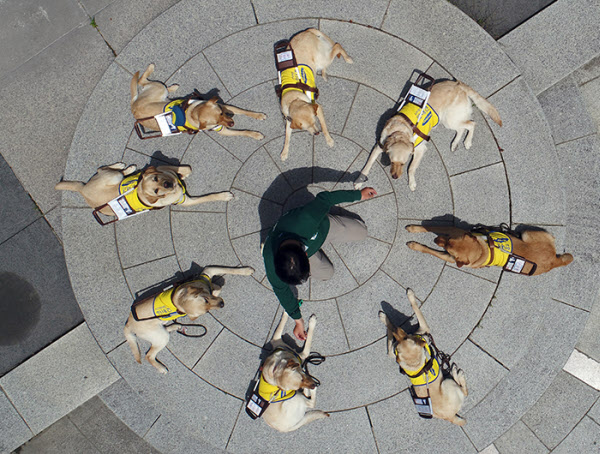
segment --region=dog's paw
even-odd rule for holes
[[[260,140],[264,139],[265,136],[261,133],[259,132],[253,131],[250,133],[250,137],[256,140]]]
[[[364,183],[368,181],[368,179],[367,175],[366,175],[361,172],[356,179],[354,183],[354,186],[355,190],[361,189],[363,187]]]
[[[235,196],[232,192],[228,191],[224,191],[219,194],[220,196],[220,200],[228,202],[228,201],[232,200]]]
[[[352,64],[355,62],[353,60],[349,55],[345,61],[347,62],[345,63]]]
[[[411,178],[409,184],[409,189],[413,192],[415,191],[417,186],[416,182],[414,178]]]
[[[149,74],[153,73],[155,69],[155,65],[154,63],[150,63],[148,67],[147,68],[147,72],[148,70]]]
[[[308,328],[310,329],[314,329],[314,326],[315,328],[317,322],[317,318],[315,314],[312,314],[309,319],[308,324]]]
[[[254,117],[255,119],[259,120],[263,120],[267,119],[267,115],[263,113],[256,113]]]
[[[407,291],[407,295],[410,301],[411,300],[415,300],[415,295],[414,291],[410,288],[408,288]]]
[[[334,146],[335,142],[331,137],[326,137],[326,141],[327,145],[331,148]]]
[[[284,150],[280,155],[281,160],[283,161],[287,160],[288,156],[289,156],[289,152],[286,150]]]
[[[159,364],[157,367],[156,367],[159,372],[159,373],[163,374],[163,375],[168,373],[168,369],[164,366]]]
[[[411,249],[417,251],[419,250],[420,245],[418,242],[412,241],[410,241],[405,244]]]
[[[384,311],[379,311],[379,318],[383,324],[387,326],[387,322],[388,320],[387,316]]]
[[[405,227],[406,231],[410,232],[411,233],[418,233],[423,232],[425,231],[422,226],[416,225],[406,225]]]
[[[255,270],[251,267],[245,267],[244,266],[242,275],[244,275],[248,276],[253,274]]]

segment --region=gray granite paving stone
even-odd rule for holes
[[[586,417],[581,421],[569,435],[553,452],[557,454],[566,454],[574,452],[587,452],[592,453],[597,451],[600,444],[600,425],[596,424],[592,419]]]
[[[407,448],[425,452],[438,452],[442,445],[444,454],[464,454],[477,452],[461,428],[446,421],[437,419],[425,420],[419,417],[415,409],[408,391],[404,391],[398,395],[367,407],[378,447],[380,453],[391,453],[404,452]],[[407,379],[398,374],[398,379],[408,383]]]
[[[111,4],[115,2],[115,0],[82,0],[80,3],[89,16],[93,16],[97,13]]]
[[[0,385],[12,403],[34,433],[39,432],[117,380],[118,375],[99,347],[86,324],[82,324],[29,360],[7,374],[0,378]]]
[[[554,281],[554,276],[548,274],[529,278],[508,273],[504,273],[494,297],[478,325],[470,336],[472,340],[503,364],[507,368],[511,369],[525,356],[529,354],[529,343],[536,334],[536,328],[543,318],[544,312],[550,309],[545,305],[551,294],[550,287]]]
[[[173,255],[174,253],[173,243],[171,238],[171,214],[169,208],[159,210],[155,210],[148,213],[141,214],[137,218],[125,220],[117,223],[115,228],[120,260],[123,267],[126,268],[150,261]],[[160,240],[152,242],[151,247],[144,247],[140,239],[146,237],[150,231],[155,238]]]
[[[145,436],[145,439],[163,454],[175,454],[183,452],[199,452],[215,454],[226,452],[216,447],[212,444],[210,444],[202,437],[203,433],[197,430],[189,430],[184,433],[181,432],[178,419],[170,419],[162,415]]]
[[[243,30],[214,43],[204,50],[204,54],[231,94],[235,96],[249,87],[277,78],[277,72],[275,68],[273,53],[273,45],[279,40],[288,39],[294,34],[307,28],[316,28],[318,20],[314,19],[301,19],[280,22],[275,24],[261,25]],[[274,91],[271,96],[276,99]]]
[[[281,204],[290,196],[293,190],[287,181],[283,178],[270,155],[261,147],[245,162],[233,181],[233,187],[258,197],[263,197],[268,200]]]
[[[519,454],[525,452],[533,454],[544,454],[548,452],[548,450],[528,427],[519,420],[516,424],[494,442],[500,454]]]
[[[244,399],[250,383],[260,364],[261,348],[247,342],[227,330],[223,330],[218,336],[192,370],[210,384],[243,400]]]
[[[465,413],[472,408],[488,394],[509,372],[506,368],[502,367],[494,358],[467,339],[453,355],[452,360],[465,372],[469,393],[461,409],[461,413]]]
[[[448,2],[442,2],[435,0],[427,0],[417,4],[408,3],[403,0],[393,0],[390,4],[382,29],[408,42],[416,42],[420,50],[435,60],[456,78],[468,84],[485,97],[496,91],[517,76],[518,71],[494,39],[475,23],[467,19],[461,11]],[[426,11],[427,21],[424,30],[423,15]]]
[[[587,110],[584,100],[575,81],[575,77],[571,75],[541,93],[538,97],[547,120],[550,125],[554,142],[558,144],[581,137],[592,134],[597,133],[597,127]]]
[[[227,1],[218,0],[208,3],[199,2],[191,0],[183,0],[174,8],[168,10],[153,21],[131,40],[118,56],[117,61],[132,72],[144,69],[149,63],[154,62],[157,66],[155,77],[161,80],[168,77],[180,66],[207,46],[216,41],[238,31],[256,24],[251,4],[243,0]],[[230,13],[235,10],[235,14]]]
[[[473,139],[472,146],[468,151],[464,146],[464,133],[461,143],[453,153],[451,150],[451,143],[455,136],[455,131],[447,129],[442,125],[439,125],[432,134],[432,141],[439,152],[449,175],[453,175],[497,163],[502,160],[501,155],[496,142],[488,125],[489,120],[482,115],[474,106],[472,117],[476,124]]]
[[[195,136],[183,133],[175,136],[161,137],[143,140],[139,138],[134,129],[132,131],[127,144],[128,149],[134,150],[148,156],[155,156],[170,160],[179,161],[185,153],[192,140]],[[133,115],[131,118],[134,121]]]
[[[588,62],[573,72],[573,76],[577,84],[582,85],[600,76],[600,55],[593,58]]]
[[[279,452],[294,453],[316,452],[323,453],[356,452],[376,454],[377,450],[369,424],[369,419],[364,407],[354,410],[334,413],[328,418],[312,422],[294,432],[286,433],[279,433],[267,426],[263,421],[257,420],[253,421],[243,411],[240,415],[228,445],[228,451],[240,453],[254,452],[275,453]],[[323,409],[321,404],[318,389],[316,404],[317,409]]]
[[[126,142],[130,135],[133,124],[133,119],[130,109],[129,83],[131,76],[117,63],[113,63],[106,71],[90,97],[75,132],[65,171],[65,179],[77,179],[86,181],[94,174],[98,167],[120,161]]]
[[[587,415],[595,421],[596,423],[600,424],[600,400],[596,400],[596,402],[589,411]]]
[[[502,128],[492,123],[491,127],[501,147],[505,150],[502,155],[507,172],[511,195],[512,222],[535,224],[561,224],[564,217],[564,195],[561,170],[557,164],[557,157],[550,132],[542,110],[523,78],[519,78],[496,93],[489,99],[502,114],[504,119]],[[523,128],[523,119],[527,119],[527,129]]]
[[[433,238],[430,234],[411,234],[405,230],[405,226],[409,224],[419,224],[419,222],[409,220],[399,219],[396,239],[388,257],[380,269],[404,287],[413,289],[418,299],[424,301],[431,292],[445,267],[445,262],[430,255],[411,250],[405,245],[409,241],[416,241],[434,247],[432,242]]]
[[[397,226],[396,222],[389,222],[388,216],[396,210],[396,202],[394,194],[388,194],[381,196],[381,192],[378,190],[378,196],[372,199],[345,206],[345,209],[361,217],[367,225],[369,237],[388,243],[393,244],[395,238]]]
[[[373,187],[377,192],[379,196],[388,194],[394,191],[394,187],[389,175],[389,167],[382,167],[379,163],[375,163],[369,173],[368,180],[363,187]],[[343,189],[350,190],[354,189],[353,182],[368,159],[369,153],[363,149],[353,162],[339,182],[334,186],[334,190]]]
[[[599,395],[597,391],[566,372],[561,371],[545,392],[523,417],[522,420],[548,448],[553,449],[570,433],[588,411]]]
[[[203,325],[206,329],[206,335],[200,338],[190,338],[176,333],[172,333],[170,339],[168,349],[177,359],[190,369],[194,366],[210,346],[213,341],[224,329],[222,325],[210,314],[207,314],[194,321],[189,320],[189,318],[180,319],[180,323]],[[225,300],[226,304],[225,308],[218,310],[235,310],[227,304],[229,301]],[[191,329],[201,330],[201,328],[193,328]]]
[[[73,0],[49,4],[45,3],[41,4],[37,2],[3,3],[0,12],[1,19],[0,24],[0,43],[0,59],[3,63],[0,77],[4,77],[43,50],[68,32],[89,20],[83,9]]]
[[[348,64],[342,59],[335,59],[328,70],[328,74],[341,77],[359,82],[377,90],[395,100],[400,94],[414,69],[425,70],[432,62],[431,58],[415,47],[402,40],[376,29],[345,22],[325,20],[321,19],[321,30],[333,40],[340,43],[353,60],[354,64]],[[387,65],[381,65],[383,55],[387,60],[394,63]]]
[[[414,313],[406,296],[406,290],[399,285],[384,273],[379,271],[367,282],[357,289],[337,299],[339,309],[348,340],[351,349],[356,349],[362,347],[386,336],[386,330],[379,318],[378,314],[382,309],[396,326],[401,326]]]
[[[382,118],[387,113],[393,108],[397,97],[395,96],[389,97],[373,89],[361,84],[358,89],[343,132],[344,137],[352,140],[360,145],[370,154],[377,141],[388,117]],[[397,96],[401,95],[399,89]]]
[[[225,214],[221,213],[177,212],[172,214],[172,220],[173,242],[179,263],[182,270],[189,270],[194,262],[202,267],[210,265],[239,266],[239,261],[228,241]]]
[[[336,251],[346,266],[360,285],[364,284],[379,268],[387,257],[392,245],[370,238],[366,238],[365,240],[357,243],[341,243],[334,246]]]
[[[486,309],[493,294],[496,289],[496,285],[487,281],[449,267],[445,267],[436,285],[422,307],[423,314],[428,323],[440,349],[450,354],[456,350],[477,324]],[[448,329],[448,323],[452,323],[452,330]]]
[[[52,229],[53,232],[62,244],[62,236],[61,217],[62,209],[59,205],[44,214],[44,217]]]
[[[318,102],[323,108],[327,126],[330,133],[340,134],[344,127],[356,93],[358,89],[359,84],[348,80],[327,75],[329,80],[325,81],[319,76],[317,76],[317,83],[320,89]]]
[[[340,317],[339,303],[334,299],[325,301],[305,301],[301,307],[303,316],[305,323],[308,323],[309,317],[314,313],[317,318],[317,324],[311,350],[326,356],[339,354],[347,352],[350,348],[348,342],[343,321]],[[288,321],[287,333],[297,342],[293,336],[292,332],[294,325]],[[281,315],[277,314],[275,326],[276,327]],[[299,347],[303,347],[302,343]]]
[[[71,285],[87,324],[101,347],[105,351],[109,351],[123,341],[122,327],[131,303],[131,295],[121,269],[115,242],[114,226],[100,226],[91,215],[90,210],[70,209],[64,208],[62,218],[65,255],[69,269],[79,271],[75,273],[71,272]]]
[[[272,202],[237,190],[232,190],[236,197],[229,204],[227,208],[227,214],[228,226],[230,238],[234,239],[238,237],[270,228],[279,218],[283,214],[281,205]]]
[[[161,374],[145,360],[141,365],[136,363],[128,346],[124,344],[111,352],[109,358],[124,379],[139,393],[161,412],[162,416],[175,421],[179,431],[184,437],[191,433],[195,435],[200,434],[210,444],[224,448],[239,412],[241,401],[220,391],[202,380],[182,364],[165,349],[160,352],[157,358],[167,366],[170,371],[165,375]],[[212,414],[219,414],[218,418],[207,417],[206,408],[211,408]]]
[[[469,438],[478,449],[483,449],[505,432],[536,402],[572,352],[577,335],[586,316],[581,310],[551,300],[539,301],[547,308],[544,312],[544,317],[535,332],[535,336],[530,342],[531,348],[511,370],[509,374],[475,407],[467,412],[466,417],[470,421],[464,429]],[[528,383],[525,388],[522,383]]]
[[[264,261],[260,252],[261,244],[261,231],[250,235],[243,236],[231,241],[233,248],[241,263],[245,266],[252,266],[255,270],[253,276],[259,283],[266,275],[264,269]]]
[[[600,10],[595,0],[578,0],[574,1],[557,1],[502,38],[498,41],[507,54],[520,69],[534,93],[539,94],[572,72],[573,68],[578,68],[596,56],[600,47],[600,35],[596,26],[600,19]],[[552,30],[555,39],[547,41],[547,30]],[[566,22],[569,27],[563,27]]]
[[[600,328],[600,306],[597,302],[597,298],[589,315],[584,328],[580,334],[576,348],[590,357],[599,362],[600,362],[600,338],[597,334]]]
[[[230,137],[211,132],[207,132],[212,138],[240,159],[244,161],[258,148],[268,141],[284,133],[284,124],[281,113],[278,100],[275,94],[273,81],[268,81],[244,91],[233,98],[226,100],[227,104],[247,110],[263,113],[268,117],[264,120],[258,120],[242,115],[237,115],[233,117],[235,124],[234,129],[257,131],[263,134],[265,138],[261,140],[256,140],[251,138],[234,136]]]
[[[146,294],[151,295],[153,289],[156,293],[160,292],[163,287],[167,287],[174,279],[183,277],[182,273],[175,255],[171,255],[160,259],[147,262],[124,270],[124,274],[131,292],[134,297]]]
[[[122,51],[130,40],[147,26],[151,21],[178,2],[178,0],[138,0],[125,3],[114,1],[101,10],[95,11],[99,5],[93,5],[97,7],[89,9],[86,3],[90,3],[89,0],[83,2],[90,15],[93,15],[96,23],[105,40],[109,43],[112,49],[118,54]],[[93,3],[102,3],[96,1]]]
[[[596,127],[600,128],[600,109],[598,105],[599,103],[598,99],[600,98],[600,77],[590,81],[584,85],[580,86],[580,91],[585,103],[588,112],[592,117],[596,125]]]
[[[508,190],[505,169],[502,163],[489,166],[450,177],[455,208],[455,216],[463,221],[474,225],[480,223],[486,225],[498,225],[509,222],[510,216],[510,205],[511,201]]]
[[[52,189],[63,175],[72,136],[88,98],[97,82],[112,60],[112,55],[97,32],[91,27],[82,27],[68,34],[22,65],[19,69],[3,76],[0,96],[7,105],[18,105],[21,118],[42,118],[46,120],[37,122],[35,128],[23,127],[22,122],[16,121],[14,109],[3,109],[0,115],[4,133],[0,135],[0,146],[2,154],[27,192],[31,194],[42,211],[46,212],[60,203],[60,193]],[[64,8],[67,2],[60,6],[38,5],[51,11]],[[5,3],[1,9],[12,7]],[[75,59],[81,65],[72,65]],[[24,99],[36,101],[23,103]],[[80,8],[73,2],[73,8]]]
[[[315,300],[320,300],[332,298],[349,292],[358,287],[358,283],[340,258],[339,254],[328,244],[321,248],[333,265],[334,269],[334,275],[329,281],[318,281],[314,279],[310,279],[310,299]]]
[[[157,410],[139,394],[131,388],[131,387],[122,377],[97,395],[110,410],[132,430],[140,436],[144,436],[160,416],[160,412]]]
[[[354,189],[350,184],[353,180],[346,175],[345,171],[360,156],[362,149],[356,144],[340,136],[333,134],[332,137],[335,142],[334,148],[329,148],[322,135],[315,137],[314,148],[314,158],[313,179],[316,184],[328,190],[332,190],[338,181],[343,180],[347,182],[346,187],[337,189]]]
[[[24,443],[34,435],[30,429],[6,396],[4,392],[0,392],[0,410],[3,417],[0,424],[0,449],[4,452],[9,452]]]
[[[396,362],[387,356],[385,338],[375,343],[343,355],[329,357],[322,365],[311,368],[311,373],[319,379],[322,384],[318,391],[318,407],[326,411],[346,410],[366,405],[387,398],[406,388],[409,382],[400,376]],[[347,392],[340,392],[340,390],[356,390]],[[376,313],[372,316],[377,317]]]
[[[362,3],[355,1],[351,1],[338,4],[332,3],[325,0],[320,0],[308,3],[301,3],[288,0],[281,2],[276,5],[267,0],[260,0],[253,3],[257,14],[258,22],[262,23],[294,18],[313,17],[324,18],[324,17],[365,24],[374,27],[380,26],[386,12],[389,3],[383,0],[378,0],[371,3],[367,9]]]
[[[265,144],[264,147],[272,157],[273,161],[280,170],[288,183],[295,189],[299,189],[305,187],[313,182],[313,136],[305,132],[292,133],[290,145],[290,153],[287,161],[281,161],[280,154],[283,148],[284,139],[283,135]],[[315,138],[320,141],[320,136]]]

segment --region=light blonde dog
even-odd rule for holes
[[[145,357],[150,364],[163,374],[167,373],[167,368],[156,359],[157,354],[169,343],[169,333],[179,328],[178,324],[169,324],[171,320],[163,320],[156,315],[154,305],[155,295],[142,301],[135,305],[135,310],[139,321],[135,320],[134,315],[130,314],[124,329],[124,335],[136,361],[141,364],[141,354],[137,338],[150,342],[151,346]],[[224,307],[224,301],[220,296],[221,288],[210,281],[213,277],[227,274],[232,275],[251,275],[255,270],[250,267],[216,267],[212,266],[204,269],[202,274],[208,276],[209,280],[201,279],[185,283],[175,288],[171,296],[171,301],[179,314],[185,314],[192,321],[211,310]]]
[[[185,103],[185,116],[191,130],[217,130],[219,134],[226,136],[242,136],[260,140],[265,136],[261,133],[256,131],[228,129],[234,127],[233,114],[244,115],[259,120],[267,119],[266,114],[245,110],[233,106],[217,103],[218,97],[214,97],[207,101],[192,99],[190,103]],[[153,117],[164,112],[164,107],[172,101],[168,96],[179,88],[178,84],[167,86],[161,82],[148,80],[149,76],[153,73],[155,68],[154,64],[150,64],[140,78],[139,71],[135,73],[130,83],[131,99],[131,111],[136,120]],[[152,118],[141,122],[144,128],[155,131],[159,130],[156,120]]]
[[[404,330],[393,325],[383,311],[379,313],[380,320],[387,328],[387,342],[388,356],[395,358],[397,363],[405,370],[415,371],[423,368],[427,360],[424,339],[419,335],[430,334],[430,329],[418,305],[413,290],[407,289],[407,295],[419,324],[419,328],[415,334],[408,335]],[[452,378],[444,378],[440,367],[437,378],[428,385],[431,399],[432,412],[434,417],[446,420],[461,426],[465,424],[466,420],[457,415],[461,408],[468,391],[464,372],[453,364],[451,372]],[[417,396],[422,398],[427,397],[427,386],[413,386]]]
[[[501,126],[502,122],[496,108],[488,101],[467,85],[459,81],[444,81],[433,85],[428,103],[434,111],[438,114],[439,120],[446,128],[457,132],[450,149],[455,152],[465,130],[467,133],[464,142],[466,150],[471,148],[475,123],[472,119],[472,102],[482,111],[491,117],[494,122]],[[415,136],[412,127],[402,116],[396,114],[386,122],[379,141],[373,150],[355,183],[355,188],[360,189],[364,183],[375,161],[383,152],[387,153],[391,162],[390,172],[393,179],[399,178],[403,171],[404,167],[413,156],[408,172],[409,190],[414,191],[417,185],[415,177],[415,173],[427,149],[427,143],[424,139],[414,148]]]
[[[322,107],[316,103],[312,103],[310,98],[305,92],[298,90],[289,90],[281,96],[281,110],[286,121],[284,146],[281,155],[281,160],[287,160],[289,153],[289,145],[293,129],[305,130],[314,135],[318,135],[322,129],[323,134],[329,147],[334,147],[334,142],[329,133],[325,120]],[[339,43],[335,43],[321,31],[311,28],[296,35],[289,41],[294,52],[297,64],[310,66],[316,78],[316,73],[320,71],[323,79],[327,80],[326,70],[331,64],[334,58],[342,56],[347,63],[354,63]]]
[[[283,330],[288,319],[288,314],[284,312],[280,322],[276,329],[270,344],[275,351],[265,360],[262,370],[262,375],[265,381],[283,391],[298,390],[293,397],[281,402],[272,402],[263,415],[263,419],[272,428],[281,432],[291,432],[313,421],[325,418],[330,415],[320,410],[314,410],[316,403],[316,385],[313,379],[301,370],[301,362],[309,356],[316,324],[316,315],[311,315],[308,322],[307,339],[301,352],[297,354],[283,341],[282,336]]]
[[[140,202],[147,207],[158,208],[178,203],[182,206],[190,206],[213,201],[230,201],[234,195],[228,191],[198,197],[194,197],[184,194],[184,189],[180,182],[191,174],[191,166],[183,166],[168,166],[148,167],[141,176],[136,191]],[[100,167],[95,175],[86,183],[75,181],[60,181],[54,189],[78,192],[82,195],[89,206],[95,209],[120,196],[119,188],[125,177],[135,174],[137,169],[135,165],[127,166],[123,163],[116,163],[111,165]],[[103,208],[100,212],[106,215],[115,215],[109,206]]]

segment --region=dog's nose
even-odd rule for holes
[[[220,303],[220,308],[223,308],[224,307],[224,303],[222,300]]]
[[[169,189],[173,188],[173,183],[169,181],[165,181],[163,185],[165,189]]]
[[[317,136],[321,133],[318,131],[313,134],[316,136]]]
[[[392,178],[394,179],[398,179],[399,176],[396,174],[392,174]]]
[[[229,121],[228,123],[228,127],[233,127],[234,125],[234,121]]]

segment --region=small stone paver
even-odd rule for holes
[[[523,422],[519,421],[503,435],[497,439],[494,443],[498,450],[499,454],[519,454],[525,452],[533,454],[545,454],[549,452],[549,450]]]

